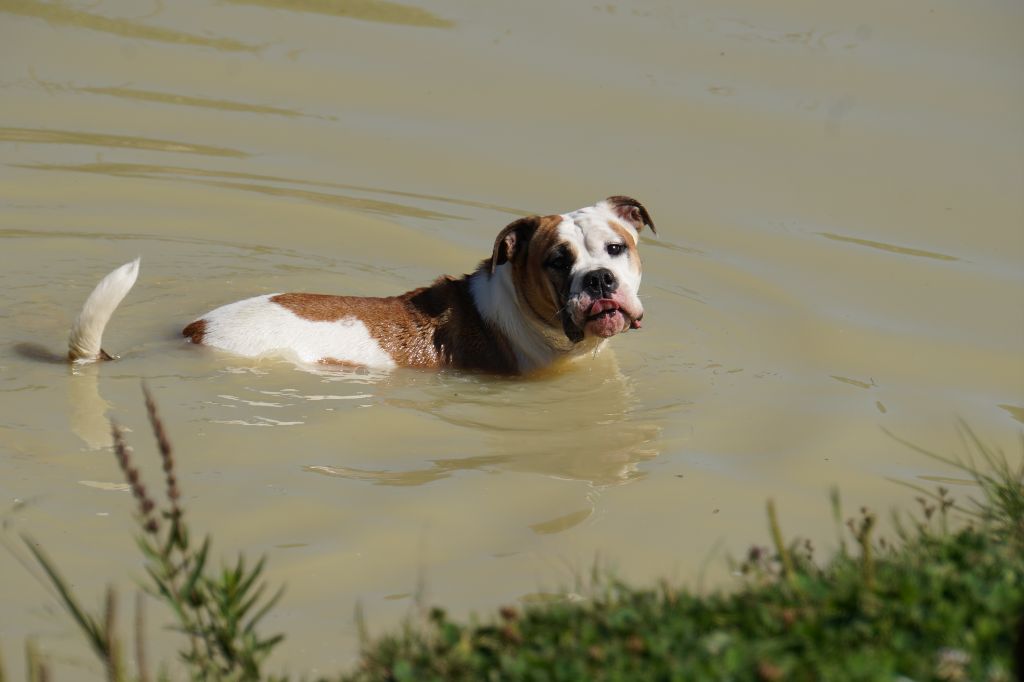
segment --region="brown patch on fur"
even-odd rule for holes
[[[637,200],[631,197],[621,195],[617,195],[606,198],[606,200],[615,213],[621,218],[626,220],[632,223],[639,233],[645,225],[650,227],[653,233],[657,233],[655,226],[646,208]]]
[[[191,323],[184,328],[182,332],[183,336],[189,338],[190,342],[194,344],[202,344],[206,331],[206,321],[202,318]]]
[[[330,365],[328,366],[351,368],[359,368],[363,366],[359,363],[327,357],[319,359],[317,364]]]
[[[560,326],[559,309],[564,304],[544,264],[549,252],[559,244],[559,236],[557,230],[563,219],[560,215],[542,217],[530,242],[524,258],[513,261],[513,277],[518,285],[520,295],[534,314],[545,324],[556,327]]]
[[[395,297],[372,298],[300,293],[281,294],[271,298],[270,302],[280,305],[303,319],[318,322],[333,322],[349,318],[358,319],[366,326],[370,334],[395,363],[402,366],[435,369],[445,367],[485,371],[500,374],[516,374],[517,366],[514,354],[506,338],[481,318],[470,295],[467,277],[459,279],[444,277],[437,280],[429,287],[417,289]],[[335,363],[336,359],[326,358],[320,362]]]
[[[493,273],[498,266],[527,252],[529,242],[544,219],[537,216],[529,216],[515,221],[504,228],[495,239],[490,267],[490,272]]]
[[[317,294],[299,293],[286,293],[270,297],[269,302],[277,304],[289,310],[300,318],[311,321],[324,321],[329,322],[336,321],[350,317],[361,317],[365,313],[373,314],[375,308],[379,308],[381,303],[392,299],[353,297]]]
[[[629,241],[633,241],[634,237],[633,233],[619,220],[611,219],[608,223],[610,227],[618,233],[627,235],[629,237]]]

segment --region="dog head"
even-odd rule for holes
[[[492,273],[503,264],[510,264],[512,277],[523,311],[544,325],[559,329],[573,345],[590,338],[604,339],[630,329],[640,328],[644,310],[637,295],[643,268],[638,251],[639,233],[645,226],[657,231],[645,207],[636,200],[626,196],[614,196],[592,205],[563,215],[534,216],[518,220],[503,229],[496,239],[490,267]]]

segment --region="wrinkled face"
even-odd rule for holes
[[[560,327],[569,340],[576,343],[590,337],[608,338],[626,330],[639,328],[644,311],[638,296],[642,268],[638,249],[638,232],[645,224],[654,227],[645,209],[637,201],[623,197],[613,197],[595,205],[565,214],[533,219],[535,227],[514,237],[509,254],[519,251],[520,259],[512,258],[519,294],[534,315],[552,327]]]

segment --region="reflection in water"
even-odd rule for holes
[[[91,450],[98,450],[112,446],[111,429],[107,414],[112,406],[99,393],[99,380],[100,363],[72,365],[72,374],[67,383],[67,387],[70,406],[70,425],[72,430],[86,445]]]
[[[152,247],[167,253],[185,244],[187,250],[196,247],[193,253],[200,252],[217,263],[225,251],[240,261],[231,271],[237,276],[255,273],[266,273],[269,267],[292,271],[315,270],[319,268],[338,268],[340,263],[356,272],[388,272],[387,267],[379,265],[369,266],[337,257],[299,251],[279,246],[266,246],[241,240],[221,241],[213,238],[161,235],[140,235],[125,231],[117,233],[106,231],[71,231],[0,228],[0,240],[22,240],[36,242],[43,240],[83,240],[87,243],[105,241],[111,242],[126,241],[142,243],[141,250]],[[58,354],[40,344],[30,343],[14,344],[14,351],[27,359],[63,363],[67,362],[66,349]],[[239,365],[226,367],[222,371],[229,373],[264,375],[270,371],[254,366]],[[192,255],[188,266],[193,267],[200,256]],[[266,264],[266,258],[274,258],[273,267]],[[88,275],[90,283],[97,273],[92,270]],[[179,338],[176,329],[173,338]],[[103,266],[109,265],[104,259]],[[195,290],[188,289],[190,295]]]
[[[978,482],[973,479],[958,478],[946,476],[922,475],[918,475],[918,479],[935,483],[955,485],[970,486],[975,488],[980,487]]]
[[[660,235],[656,239],[646,235],[641,235],[641,242],[645,248],[653,248],[695,255],[706,255],[706,251],[690,246],[685,246],[673,243],[666,238]]]
[[[107,414],[111,406],[99,393],[98,382],[99,363],[70,365],[71,376],[67,383],[68,398],[70,409],[70,425],[72,430],[86,445],[89,450],[96,450],[112,446],[110,425]],[[16,354],[33,361],[54,364],[68,364],[67,356],[55,352],[40,344],[27,342],[15,344],[12,348]]]
[[[213,423],[228,425],[243,426],[267,427],[278,426],[298,426],[303,424],[303,421],[289,421],[277,420],[267,417],[257,415],[249,419],[220,420],[216,419],[209,420]]]
[[[338,13],[383,5],[351,0],[150,1],[0,0],[5,135],[22,142],[0,143],[5,198],[0,207],[0,275],[8,295],[0,312],[2,345],[35,338],[59,351],[76,298],[117,255],[149,257],[150,275],[112,325],[136,357],[73,377],[66,366],[32,363],[0,346],[0,493],[41,499],[33,533],[56,537],[80,579],[92,584],[136,570],[137,560],[118,520],[99,520],[90,512],[129,505],[128,495],[85,487],[115,477],[108,454],[73,455],[106,439],[105,398],[146,436],[134,377],[159,377],[161,408],[188,467],[190,494],[233,545],[268,548],[296,619],[280,665],[332,670],[359,651],[356,636],[337,621],[359,594],[378,627],[400,621],[405,605],[379,598],[409,590],[418,561],[461,613],[571,579],[572,567],[605,552],[629,577],[694,576],[718,539],[740,543],[760,535],[761,499],[786,499],[797,533],[827,542],[834,536],[822,495],[837,480],[848,498],[878,509],[907,504],[911,494],[884,481],[887,474],[933,489],[918,473],[947,474],[944,466],[903,456],[879,435],[879,424],[940,445],[957,413],[978,424],[979,434],[1010,445],[1024,421],[1020,376],[1020,192],[1019,3],[956,3],[894,14],[882,3],[809,12],[795,4],[616,1],[614,15],[575,3],[538,3],[485,12],[477,4],[398,0],[457,22],[452,29],[372,23]],[[670,230],[642,243],[651,326],[613,344],[630,382],[597,364],[565,375],[517,382],[397,373],[373,386],[355,372],[307,374],[270,360],[249,364],[181,344],[170,321],[269,287],[308,285],[390,291],[493,240],[489,207],[454,195],[528,208],[578,206],[599,190],[636,192]],[[3,628],[14,639],[53,629],[27,575],[0,567]],[[351,221],[321,201],[332,195],[377,200],[377,212],[433,211],[421,217]],[[211,182],[313,191],[300,200]],[[884,277],[866,273],[859,257],[886,259]],[[429,216],[473,217],[445,230]],[[553,589],[522,601],[566,598]],[[858,24],[871,15],[880,22],[872,34]],[[40,645],[75,655],[49,636]],[[414,550],[426,536],[432,556]]]
[[[115,492],[130,492],[131,488],[130,484],[105,481],[81,480],[77,483],[86,487],[101,490]]]
[[[127,148],[151,151],[186,153],[226,157],[247,157],[248,153],[228,148],[148,138],[59,130],[7,127],[0,127],[0,142],[85,145],[118,148]]]
[[[585,367],[571,368],[564,376],[529,381],[501,382],[489,381],[459,385],[457,392],[444,383],[423,390],[419,399],[386,398],[383,402],[393,408],[424,413],[454,426],[484,434],[487,452],[471,457],[432,460],[429,468],[400,471],[370,470],[320,464],[305,467],[310,472],[394,486],[416,486],[442,479],[460,471],[496,469],[543,474],[557,478],[586,481],[598,487],[624,483],[643,477],[637,465],[657,456],[661,428],[654,422],[638,420],[634,408],[636,402],[629,379],[619,371],[611,352],[604,352]],[[558,525],[567,519],[556,519],[545,523]],[[567,521],[578,523],[584,517]]]
[[[340,466],[310,465],[302,468],[308,472],[356,480],[367,481],[383,485],[400,486],[416,486],[446,478],[456,472],[482,469],[506,462],[507,458],[499,456],[485,456],[434,460],[431,468],[406,471],[378,471],[352,468]]]
[[[96,162],[79,164],[10,164],[15,167],[39,170],[66,171],[92,173],[117,177],[130,177],[156,179],[183,179],[199,183],[208,178],[223,180],[239,180],[293,184],[311,187],[322,187],[433,201],[454,205],[486,209],[508,214],[526,216],[529,212],[514,208],[470,200],[341,183],[314,181],[251,173],[150,164]],[[458,216],[419,209],[403,204],[377,201],[375,208],[384,214],[391,210],[401,215],[412,215],[429,219],[458,219]],[[232,184],[208,183],[237,188],[242,186]],[[413,215],[410,211],[419,211]]]
[[[334,0],[226,0],[232,4],[247,5],[348,18],[399,25],[433,28],[448,28],[454,26],[454,22],[439,17],[421,8],[384,0],[347,0],[341,3]]]
[[[390,216],[399,215],[430,220],[457,219],[455,216],[379,200],[362,198],[300,189],[292,187],[279,187],[249,183],[241,183],[222,181],[210,181],[205,184],[231,189],[235,189],[268,195],[286,197]]]
[[[871,32],[869,27],[860,26],[853,30],[823,30],[812,28],[793,30],[792,26],[784,29],[770,27],[761,22],[757,22],[729,17],[718,19],[703,19],[706,30],[727,37],[749,42],[761,42],[769,44],[787,44],[801,46],[814,51],[826,51],[838,49],[850,49],[867,39]]]
[[[321,365],[311,366],[303,366],[304,370],[321,378],[326,382],[338,382],[344,384],[371,386],[375,385],[390,378],[391,374],[388,370],[379,368]],[[312,395],[307,394],[301,395],[291,389],[284,389],[293,397],[316,401],[326,398],[334,399],[334,396]],[[373,394],[353,394],[351,398],[369,398]]]
[[[158,41],[175,44],[208,47],[224,51],[257,51],[260,47],[227,38],[213,38],[161,27],[146,25],[127,19],[106,17],[70,7],[61,2],[42,2],[38,0],[1,0],[0,11],[13,14],[41,19],[52,25],[69,26],[107,33],[128,38]]]
[[[213,109],[223,111],[237,111],[249,113],[277,115],[291,117],[305,116],[301,111],[228,100],[208,98],[138,89],[117,87],[73,87],[74,91],[117,97],[125,99]]]
[[[1007,404],[998,404],[997,406],[1008,413],[1011,417],[1020,422],[1024,423],[1024,407]]]
[[[875,386],[873,381],[870,383],[847,377],[836,375],[830,375],[831,378],[843,383],[865,389],[869,389]]]
[[[534,605],[582,602],[585,598],[581,595],[574,592],[530,592],[519,597],[520,602],[527,605]]]
[[[297,399],[314,402],[344,400],[362,400],[372,398],[372,394],[368,393],[359,393],[348,395],[320,394],[301,394],[293,389],[283,389],[278,391],[263,390],[259,392],[265,395],[278,396],[293,399]]]
[[[585,521],[593,512],[592,508],[572,512],[547,521],[531,525],[530,527],[535,533],[544,535],[558,533],[571,528]]]
[[[832,240],[851,243],[902,255],[928,258],[945,261],[956,261],[960,260],[959,258],[935,252],[899,246],[886,243],[823,232],[817,234]]]

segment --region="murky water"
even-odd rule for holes
[[[723,556],[765,539],[763,502],[776,498],[785,528],[828,546],[833,536],[826,492],[837,483],[851,505],[910,506],[910,492],[892,480],[926,486],[957,474],[901,445],[885,432],[950,454],[957,451],[956,420],[963,417],[984,439],[1013,451],[1024,416],[1024,10],[1020,3],[870,2],[834,5],[741,2],[514,3],[255,0],[149,2],[0,0],[0,401],[0,505],[7,511],[7,541],[26,531],[46,546],[90,604],[110,580],[128,593],[142,569],[131,538],[131,504],[107,447],[106,415],[121,419],[159,486],[138,384],[148,379],[173,436],[187,509],[196,529],[211,529],[223,556],[268,554],[271,580],[289,589],[267,627],[289,632],[275,662],[290,671],[335,670],[355,655],[357,601],[377,633],[410,612],[417,589],[462,614],[570,589],[599,556],[626,578],[728,582]],[[301,371],[286,363],[243,361],[183,344],[176,332],[199,313],[240,297],[281,290],[374,295],[395,293],[474,268],[500,228],[521,214],[563,212],[619,192],[642,199],[659,225],[659,236],[643,238],[645,328],[613,340],[613,351],[569,372],[523,381],[405,371],[382,375]],[[65,615],[8,553],[0,551],[0,645],[14,662],[26,636],[63,661],[62,680],[96,669]],[[19,343],[61,351],[72,316],[101,274],[141,253],[141,279],[113,320],[104,344],[122,361],[77,370],[31,357]],[[169,659],[161,613],[151,607],[149,629]]]

